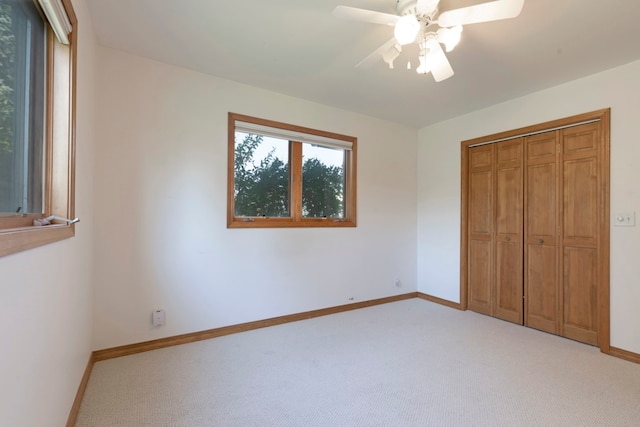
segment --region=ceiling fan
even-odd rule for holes
[[[334,16],[346,19],[394,26],[394,37],[381,46],[355,66],[357,67],[368,65],[382,58],[392,69],[395,59],[400,55],[403,45],[417,43],[419,47],[419,64],[416,70],[420,75],[431,72],[436,82],[444,80],[455,74],[441,46],[442,43],[448,53],[460,42],[463,25],[513,18],[519,16],[524,4],[524,0],[498,0],[446,11],[439,13],[438,5],[440,0],[397,0],[396,8],[397,15],[346,6],[337,6],[333,12]],[[411,67],[410,61],[407,67]]]

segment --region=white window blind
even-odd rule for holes
[[[69,45],[69,39],[68,37],[71,32],[72,28],[71,24],[61,0],[37,0],[41,6],[59,42],[66,45]]]
[[[271,137],[300,142],[331,148],[337,148],[345,150],[352,150],[352,142],[344,140],[313,134],[272,127],[248,122],[235,121],[235,131],[252,134],[256,134]]]

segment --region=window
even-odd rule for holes
[[[237,114],[229,112],[228,217],[228,227],[239,228],[274,227],[352,227],[356,225],[356,138]]]
[[[58,222],[45,226],[34,226],[34,220],[51,216],[74,217],[74,98],[76,18],[69,0],[0,0],[0,256],[74,236],[74,226]]]

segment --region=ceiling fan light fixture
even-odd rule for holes
[[[382,54],[384,62],[388,64],[390,69],[394,68],[393,64],[394,60],[398,57],[401,51],[401,49],[400,45],[396,44],[392,45],[389,49]]]
[[[427,36],[424,42],[420,44],[419,65],[415,71],[419,74],[428,74],[436,64],[438,59],[436,54],[438,45],[438,41],[432,36]]]
[[[422,50],[419,57],[419,65],[416,69],[417,74],[427,74],[430,72],[430,68],[428,62],[426,50]]]
[[[457,46],[461,38],[462,26],[458,25],[450,28],[442,28],[438,29],[437,34],[437,41],[445,45],[446,52],[450,52]]]
[[[394,35],[397,41],[400,45],[404,45],[409,44],[414,42],[421,28],[420,24],[417,19],[415,15],[409,14],[403,16],[399,18],[395,26]]]

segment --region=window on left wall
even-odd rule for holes
[[[34,220],[50,217],[74,218],[75,124],[75,93],[77,21],[70,0],[0,0],[0,256],[39,246],[73,236],[76,227],[53,219],[48,226],[34,226]]]

